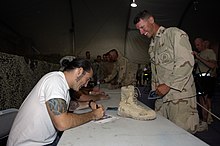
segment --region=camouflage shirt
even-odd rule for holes
[[[120,53],[118,54],[119,56],[116,62],[114,62],[114,66],[110,75],[109,75],[105,78],[105,82],[108,82],[112,80],[117,77],[117,81],[118,83],[122,83],[124,82],[127,70],[127,67],[128,59],[123,56]]]
[[[163,97],[163,102],[177,99],[181,99],[191,97],[196,95],[195,85],[192,73],[194,64],[194,58],[192,54],[192,50],[191,45],[189,41],[188,36],[185,32],[175,27],[165,28],[161,26],[158,30],[154,38],[152,38],[149,49],[149,53],[150,57],[152,73],[152,89],[155,89],[156,86],[160,84],[165,84],[171,88],[169,92]]]

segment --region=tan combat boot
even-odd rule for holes
[[[135,97],[134,90],[134,86],[132,85],[128,85],[130,86],[125,86],[121,87],[121,100],[119,104],[118,113],[119,116],[131,118],[138,120],[152,120],[156,118],[156,114],[154,110],[145,108],[137,104],[137,98]]]

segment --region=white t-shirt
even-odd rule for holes
[[[7,146],[20,146],[18,145],[26,146],[30,146],[45,145],[53,142],[56,137],[57,132],[51,120],[48,112],[46,106],[46,101],[53,98],[61,98],[65,100],[68,106],[70,101],[69,91],[68,93],[69,87],[63,73],[64,72],[57,71],[51,72],[43,76],[35,86],[22,104],[12,126],[9,136]]]

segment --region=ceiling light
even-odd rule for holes
[[[133,0],[132,4],[131,2],[131,7],[137,7],[137,3],[136,5],[135,0]]]

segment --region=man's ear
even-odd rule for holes
[[[148,19],[148,20],[152,25],[154,23],[154,19],[151,15]]]
[[[83,68],[81,67],[79,68],[77,68],[77,75],[78,77],[82,75],[83,73]]]

